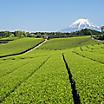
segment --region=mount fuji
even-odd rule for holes
[[[79,19],[77,20],[71,24],[68,28],[60,30],[62,31],[60,32],[73,32],[78,31],[84,29],[88,29],[95,30],[99,31],[100,29],[100,27],[92,24],[93,23],[90,23],[88,19]]]

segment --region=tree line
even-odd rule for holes
[[[24,37],[28,37],[43,38],[64,38],[76,36],[82,36],[87,35],[85,36],[89,35],[93,35],[91,34],[98,36],[102,33],[94,30],[86,29],[82,29],[82,30],[70,33],[55,32],[34,32],[34,33],[22,31],[17,31],[13,32],[7,31],[0,31],[0,38],[11,37],[21,37],[19,38]]]

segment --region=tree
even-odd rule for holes
[[[9,37],[12,33],[13,32],[5,31],[1,31],[0,33],[0,37]]]
[[[14,34],[16,37],[25,37],[26,36],[26,32],[22,31],[15,31]]]

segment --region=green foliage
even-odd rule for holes
[[[8,37],[12,35],[12,32],[6,31],[1,31],[0,33],[0,37]]]
[[[14,35],[17,37],[26,37],[26,32],[22,31],[15,31]]]
[[[93,38],[97,39],[98,40],[104,40],[104,33],[101,34],[92,36],[94,37]]]
[[[66,53],[65,51],[65,56],[70,67],[71,71],[76,83],[77,90],[79,93],[81,101],[82,104],[86,103],[87,104],[98,104],[103,103],[103,93],[101,92],[104,92],[104,85],[101,83],[104,83],[103,76],[104,72],[103,68],[104,70],[104,64],[102,64],[96,61],[94,61],[90,59],[86,58],[86,56],[84,57],[81,56],[76,54],[69,51],[67,51]]]
[[[82,104],[103,104],[104,102],[103,97],[104,99],[104,93],[103,95],[104,89],[104,44],[91,39],[89,36],[84,37],[63,38],[59,39],[49,39],[44,45],[39,48],[28,53],[10,57],[4,58],[0,58],[0,103],[5,104],[20,104],[24,103],[29,104],[74,104],[71,86],[67,70],[64,62],[62,57],[62,53],[64,53],[65,58],[72,74],[74,80],[76,84],[76,89],[80,97],[80,100]],[[0,45],[0,54],[3,55],[11,54],[23,51],[37,44],[42,41],[44,40],[42,39],[26,38],[20,38],[22,39],[17,39],[4,45]]]
[[[0,45],[0,56],[8,55],[13,54],[19,53],[24,51],[35,46],[39,43],[43,41],[43,39],[27,38],[19,38],[21,39],[17,39],[6,44]]]
[[[51,56],[42,67],[41,67],[30,77],[25,81],[24,81],[22,85],[15,90],[15,92],[11,93],[7,99],[6,98],[4,103],[14,103],[16,104],[21,103],[25,103],[30,104],[28,103],[35,104],[66,104],[70,103],[72,104],[73,99],[72,98],[71,90],[68,78],[67,69],[66,71],[64,63],[61,56],[62,55],[55,54],[57,55],[51,55]],[[39,61],[31,66],[28,65],[29,70],[21,67],[21,69],[25,70],[25,74],[27,72],[28,75],[28,71],[32,69],[31,68],[35,69],[34,65],[35,66],[38,66],[39,63],[42,63],[38,60],[42,59],[43,61],[44,57],[40,58],[36,58],[37,61]],[[19,73],[18,75],[16,76],[20,77]],[[14,77],[13,73],[12,76],[13,77]],[[24,77],[26,76],[21,75]],[[32,60],[32,62],[31,65],[33,62]],[[19,70],[17,71],[19,72]],[[17,79],[16,80],[17,82]]]
[[[14,91],[12,90],[15,90],[17,86],[19,86],[22,82],[26,82],[24,81],[29,78],[30,76],[31,78],[32,72],[33,74],[45,59],[47,57],[45,57],[40,58],[42,57],[35,59],[25,60],[28,62],[21,62],[23,63],[22,65],[19,63],[18,62],[19,66],[18,68],[15,68],[15,63],[13,67],[11,64],[11,68],[7,69],[11,72],[9,73],[4,76],[0,78],[0,101],[1,103],[4,99],[5,101],[5,97],[12,92]],[[6,67],[5,65],[4,69],[5,71],[5,67]],[[11,69],[12,67],[12,71]]]
[[[93,40],[89,37],[88,36],[84,37],[86,36],[80,36],[82,37],[78,37],[66,38],[58,38],[49,40],[47,43],[40,47],[40,49],[45,49],[56,50],[67,49],[76,47],[90,44],[97,44],[97,42]]]
[[[5,38],[0,38],[0,41],[12,41],[20,38],[16,37],[7,37]]]
[[[104,44],[97,44],[93,46],[92,45],[86,46],[79,48],[74,49],[73,52],[76,52],[74,53],[81,55],[79,56],[85,57],[98,62],[104,64],[104,54],[103,56],[104,52]]]

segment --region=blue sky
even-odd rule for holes
[[[80,18],[86,18],[90,20],[93,23],[100,26],[103,25],[104,25],[104,0],[0,0],[0,30],[8,30],[13,31],[17,30],[32,31],[55,31],[63,29],[67,27],[71,24],[76,20]]]

